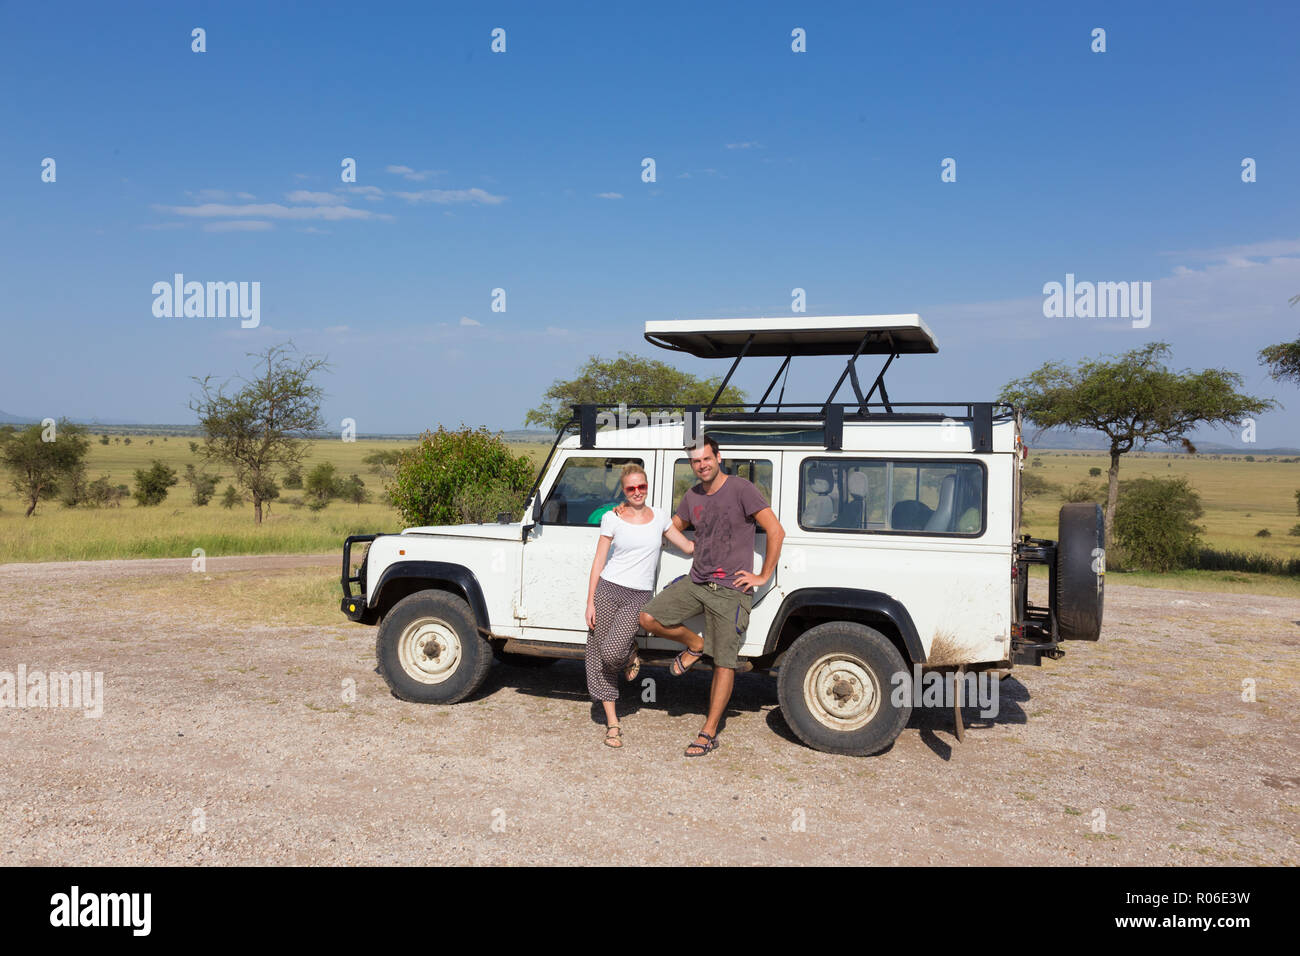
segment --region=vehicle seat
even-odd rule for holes
[[[836,523],[837,527],[846,528],[865,529],[867,512],[866,499],[868,484],[866,473],[861,471],[852,471],[847,474],[846,485],[849,498]]]
[[[543,508],[543,523],[558,524],[565,524],[567,520],[567,502],[562,495],[553,495],[546,503]]]
[[[942,479],[938,507],[925,526],[925,531],[946,532],[951,530],[954,515],[956,494],[955,496],[956,475],[948,475]]]
[[[900,501],[895,504],[891,513],[891,529],[896,530],[918,531],[926,529],[928,522],[935,512],[922,502],[914,499]]]
[[[830,493],[833,477],[829,469],[823,466],[814,466],[809,473],[809,480],[806,487],[807,493],[801,519],[802,525],[810,527],[825,527],[831,525],[835,518],[835,507]]]

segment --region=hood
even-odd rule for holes
[[[493,523],[414,527],[404,529],[400,534],[407,535],[423,535],[447,537],[513,540],[519,540],[523,522],[513,522],[508,524]]]

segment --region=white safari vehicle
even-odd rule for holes
[[[783,718],[798,737],[815,749],[865,755],[887,748],[908,723],[912,702],[893,693],[893,675],[921,671],[1000,671],[1061,656],[1063,639],[1097,640],[1102,619],[1104,559],[1101,509],[1089,503],[1062,508],[1058,542],[1020,535],[1021,422],[1017,410],[992,403],[921,404],[890,401],[883,375],[898,356],[939,351],[930,331],[918,315],[650,321],[644,335],[654,345],[696,356],[734,359],[713,402],[703,407],[575,406],[572,422],[562,428],[529,497],[523,517],[503,514],[495,524],[408,528],[400,533],[353,535],[343,544],[342,611],[351,620],[376,627],[378,668],[397,697],[416,703],[456,703],[479,689],[495,657],[516,664],[543,664],[584,655],[586,590],[602,512],[620,499],[618,474],[629,460],[643,465],[650,479],[652,507],[673,510],[694,479],[684,448],[702,432],[718,440],[725,472],[750,479],[769,500],[786,533],[778,569],[754,599],[740,670],[775,673]],[[839,356],[838,377],[823,402],[791,404],[772,392],[795,356]],[[756,405],[716,404],[742,358],[784,357]],[[1027,573],[1030,564],[1046,564],[1050,588],[1046,607],[1028,602]],[[688,571],[689,559],[665,546],[658,574],[658,589]],[[681,647],[640,634],[642,660],[663,663]],[[883,368],[864,394],[855,364],[864,355],[884,356]],[[765,543],[759,530],[753,569],[761,568]],[[847,379],[853,400],[834,401]]]

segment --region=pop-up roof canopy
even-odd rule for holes
[[[741,356],[886,355],[937,353],[938,347],[931,332],[917,314],[889,315],[715,319],[648,321],[645,326],[645,339],[654,345],[704,358],[737,358]]]

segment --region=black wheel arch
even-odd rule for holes
[[[387,567],[376,584],[368,610],[378,619],[399,601],[410,594],[427,589],[442,589],[458,595],[467,602],[474,616],[476,627],[486,633],[489,628],[489,619],[483,592],[475,574],[463,565],[448,562],[422,561],[397,561]]]
[[[907,609],[897,600],[886,593],[862,589],[835,587],[814,587],[793,591],[785,597],[771,625],[764,645],[763,658],[772,659],[787,648],[799,634],[791,632],[792,619],[809,618],[818,621],[840,619],[853,621],[876,627],[900,644],[899,651],[912,663],[925,663],[927,657],[914,623]]]

